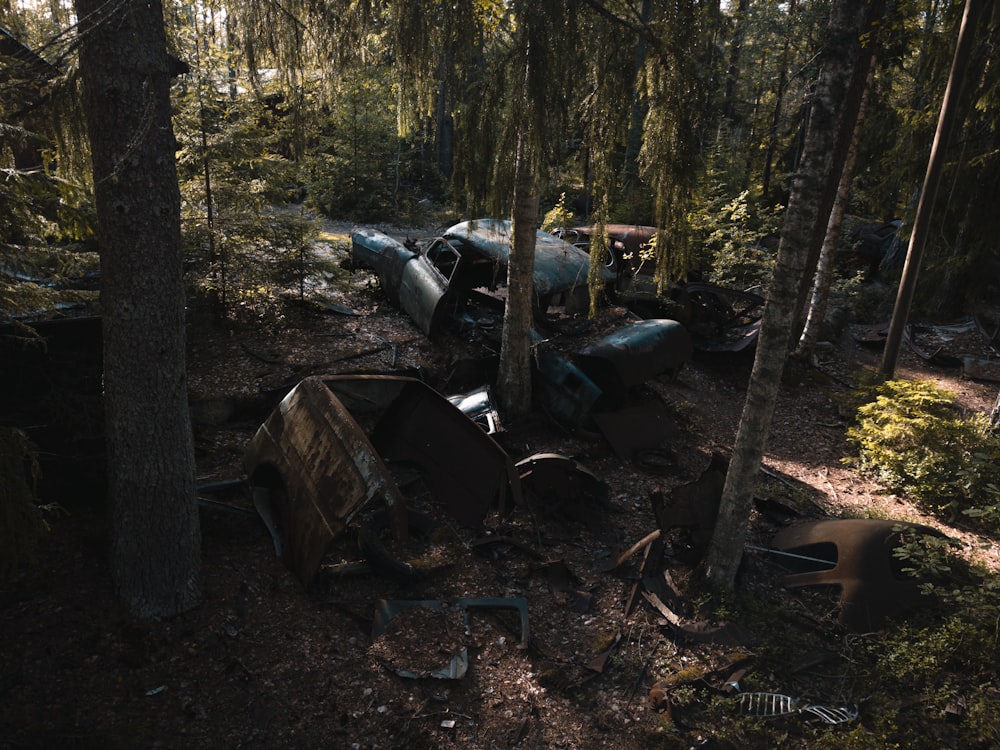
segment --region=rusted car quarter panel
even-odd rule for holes
[[[400,306],[400,289],[402,282],[404,268],[417,254],[396,240],[383,233],[373,229],[357,229],[352,234],[352,261],[357,265],[375,270],[379,278],[383,291],[393,305]]]

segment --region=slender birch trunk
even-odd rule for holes
[[[820,244],[831,210],[860,100],[872,45],[863,46],[861,41],[873,22],[880,19],[883,3],[836,0],[832,4],[828,35],[829,40],[817,85],[801,166],[795,178],[778,251],[777,261],[767,301],[755,359],[713,537],[704,562],[705,573],[713,584],[732,589],[742,557],[757,473],[761,463],[796,319],[800,310],[800,297],[810,260],[813,243]]]

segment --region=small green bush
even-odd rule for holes
[[[566,202],[566,193],[562,192],[558,201],[550,210],[545,213],[541,226],[542,231],[551,232],[560,229],[566,229],[571,227],[574,222],[574,215],[572,209],[567,207]]]
[[[773,247],[769,249],[761,243],[761,239],[769,235],[776,238],[780,227],[781,213],[779,208],[762,206],[745,190],[734,198],[721,189],[691,216],[691,220],[697,243],[708,256],[701,261],[708,261],[710,280],[715,283],[739,289],[757,287],[766,288],[772,274],[776,257]]]
[[[954,394],[930,381],[916,380],[892,380],[875,387],[875,400],[857,408],[857,424],[847,430],[847,438],[858,450],[857,465],[861,471],[874,477],[892,490],[905,494],[932,512],[953,515],[960,511],[988,519],[986,523],[995,523],[1000,481],[1000,437],[991,431],[988,419],[983,413],[965,417],[956,404]]]

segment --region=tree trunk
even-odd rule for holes
[[[840,239],[842,223],[850,195],[861,131],[865,117],[868,95],[874,79],[875,59],[873,55],[869,64],[867,81],[846,158],[837,193],[818,261],[804,327],[797,346],[797,353],[807,357],[813,354],[826,313],[828,299],[832,283],[837,249]]]
[[[974,41],[977,21],[984,4],[981,0],[967,0],[954,55],[951,71],[942,104],[934,140],[911,234],[905,262],[879,370],[886,379],[893,377],[904,328],[909,315],[932,213],[950,136],[958,113],[959,96]]]
[[[736,85],[739,76],[740,62],[745,35],[749,0],[739,0],[734,18],[734,25],[724,91],[723,100],[721,108],[723,116],[731,121],[734,117],[737,110],[734,102]]]
[[[508,414],[515,418],[530,414],[532,397],[530,360],[531,344],[530,339],[534,291],[533,278],[535,244],[538,221],[539,199],[531,160],[528,151],[528,134],[523,132],[519,135],[516,156],[513,213],[512,245],[508,266],[508,297],[505,310],[498,381],[498,395]]]
[[[435,114],[435,153],[437,170],[444,177],[446,181],[450,181],[452,174],[453,148],[453,120],[448,108],[448,92],[450,80],[447,74],[453,67],[453,50],[449,47],[443,52],[440,68],[440,80],[436,99]]]
[[[639,177],[638,159],[642,143],[643,122],[646,109],[643,96],[640,92],[639,87],[634,85],[623,163],[622,187],[627,191],[637,184]],[[638,81],[642,70],[646,63],[647,43],[645,36],[640,34],[637,38],[634,54],[633,83]],[[640,21],[644,26],[648,24],[651,17],[652,7],[650,0],[643,0],[640,13]],[[590,212],[588,207],[588,217]]]
[[[787,34],[785,39],[779,65],[780,75],[775,91],[775,99],[768,136],[765,154],[762,178],[762,195],[766,200],[771,194],[771,186],[774,155],[777,148],[780,127],[783,114],[784,99],[786,92],[788,63],[791,45],[791,35]],[[790,0],[786,14],[790,22],[795,11],[796,0]]]
[[[176,147],[171,125],[170,82],[160,1],[122,3],[108,8],[98,0],[77,0],[76,9],[80,24],[80,69],[84,87],[84,107],[90,139],[101,254],[104,355],[104,393],[112,533],[111,570],[118,596],[132,615],[142,618],[169,616],[194,607],[200,600],[200,533],[185,371],[185,329],[178,186],[174,158]]]
[[[760,466],[794,326],[799,310],[799,296],[814,239],[823,235],[832,206],[857,107],[850,113],[849,101],[862,53],[861,39],[873,20],[881,17],[881,2],[864,3],[853,0],[837,0],[832,4],[827,47],[819,77],[801,165],[795,177],[779,245],[777,261],[767,301],[754,364],[712,540],[704,564],[710,582],[732,589],[744,548],[756,475]]]

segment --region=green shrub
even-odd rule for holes
[[[709,199],[705,205],[693,214],[692,222],[697,242],[708,255],[710,281],[721,285],[741,289],[767,286],[771,276],[776,257],[773,247],[769,249],[760,242],[766,236],[776,237],[781,218],[780,209],[759,206],[747,190],[733,198],[721,192]]]
[[[964,416],[956,404],[954,394],[930,381],[892,380],[876,387],[874,400],[857,408],[857,424],[848,430],[847,438],[858,450],[857,464],[860,470],[874,477],[892,490],[908,496],[932,512],[954,515],[960,510],[987,519],[987,523],[995,523],[1000,481],[1000,438],[992,432],[986,415]]]
[[[996,617],[1000,615],[995,594],[985,596],[966,588],[968,608],[959,608],[930,623],[900,623],[881,637],[860,637],[852,644],[854,660],[866,683],[877,688],[865,710],[889,722],[900,711],[894,697],[906,696],[921,709],[907,712],[907,719],[892,727],[888,725],[881,731],[900,742],[902,747],[932,747],[981,746],[995,747],[1000,735],[1000,692],[993,688],[993,665],[984,655],[996,651]],[[946,720],[950,707],[957,701],[964,703],[966,713],[960,726]]]
[[[552,232],[559,229],[566,229],[571,227],[574,222],[574,215],[572,209],[567,207],[566,202],[566,193],[562,192],[556,204],[545,214],[540,228],[544,231],[548,232]]]

